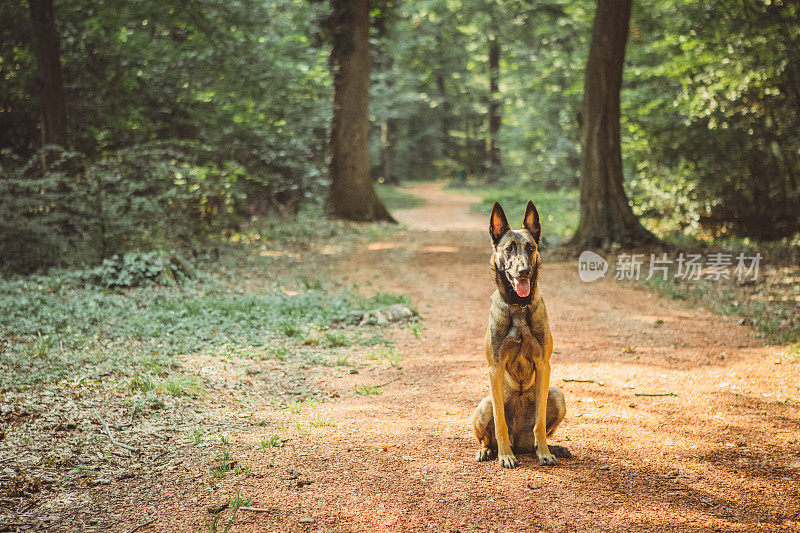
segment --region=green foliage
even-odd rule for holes
[[[376,192],[383,203],[390,211],[401,209],[411,209],[425,205],[425,199],[415,195],[405,192],[401,188],[385,185],[375,185]]]
[[[233,523],[241,507],[245,507],[251,504],[253,498],[249,496],[242,496],[238,490],[235,495],[227,503],[227,504],[214,511],[211,519],[207,524],[207,530],[212,533],[217,533],[222,512],[225,507],[230,507],[231,515],[228,520],[223,529],[223,533],[227,533],[232,530]]]
[[[410,297],[406,294],[397,294],[378,292],[371,296],[364,298],[363,297],[361,310],[367,310],[380,308],[398,304],[408,307],[412,307]]]
[[[377,25],[372,97],[374,175],[383,175],[378,163],[388,125],[396,127],[396,135],[388,140],[394,153],[393,166],[399,179],[448,179],[463,168],[469,176],[487,180],[490,174],[486,149],[489,101],[499,102],[502,119],[499,135],[501,158],[508,178],[551,188],[577,184],[579,156],[577,115],[580,105],[583,67],[588,53],[586,44],[593,11],[589,2],[550,1],[527,4],[505,0],[491,2],[425,0],[382,7]],[[490,94],[488,52],[491,41],[500,43],[499,93]]]
[[[0,148],[4,148],[0,178],[0,266],[22,273],[53,265],[94,264],[120,251],[182,246],[198,235],[236,228],[242,216],[285,207],[294,212],[303,202],[320,199],[324,193],[327,135],[331,107],[326,50],[310,40],[326,7],[319,2],[264,2],[205,0],[190,6],[151,1],[138,2],[66,0],[55,5],[56,24],[60,35],[70,152],[49,156],[46,169],[36,149],[39,142],[39,93],[27,2],[4,2],[0,8],[0,73],[4,80],[0,93],[4,127],[0,131]]]
[[[80,154],[51,147],[44,149],[25,161],[4,150],[0,164],[0,255],[5,269],[27,272],[43,266],[64,266],[98,262],[120,251],[156,247],[162,243],[190,242],[201,235],[235,225],[238,221],[235,207],[243,197],[237,182],[243,171],[231,161],[219,167],[198,162],[203,147],[186,143],[179,145],[154,144],[116,151],[107,157],[91,160]]]
[[[142,254],[138,253],[129,253],[122,256],[117,255],[110,259],[104,260],[102,264],[93,271],[98,278],[100,284],[106,287],[129,287],[140,285],[145,282],[153,282],[162,275],[164,267],[163,262],[157,253]]]
[[[680,234],[712,238],[734,234],[768,241],[793,235],[800,230],[800,215],[795,207],[800,199],[800,160],[795,156],[800,142],[800,115],[798,111],[800,57],[797,38],[800,19],[800,6],[791,2],[728,2],[701,4],[687,0],[647,1],[635,10],[627,76],[629,81],[623,93],[623,149],[629,173],[634,210],[660,235]]]
[[[340,347],[347,346],[351,343],[348,337],[343,331],[327,331],[324,333],[324,337],[323,344],[327,347]]]
[[[408,297],[383,294],[365,298],[352,291],[332,291],[322,286],[291,295],[274,288],[248,293],[233,290],[222,280],[202,275],[181,285],[167,286],[147,285],[125,292],[115,292],[84,282],[85,273],[69,271],[0,281],[0,370],[3,376],[2,388],[17,387],[36,382],[58,380],[79,372],[91,378],[108,373],[130,377],[129,390],[142,392],[161,390],[174,395],[190,393],[198,389],[197,382],[169,375],[176,355],[225,348],[264,346],[266,356],[285,359],[289,352],[282,346],[292,338],[286,335],[286,323],[293,323],[304,329],[321,329],[357,310],[368,310],[399,302],[408,302]],[[336,336],[331,345],[342,345]]]
[[[302,399],[296,400],[298,399],[293,399],[287,404],[286,408],[289,413],[296,414],[300,413],[304,408],[313,403],[312,401],[305,401]]]
[[[323,416],[321,414],[317,414],[309,419],[309,423],[311,427],[327,427],[334,426],[335,422],[332,418]]]
[[[238,461],[234,461],[229,439],[226,434],[221,434],[220,437],[221,449],[220,454],[216,457],[217,463],[211,468],[211,473],[214,478],[224,478],[226,474],[234,470],[234,466],[238,465]]]
[[[106,288],[138,286],[147,283],[154,283],[167,284],[187,280],[192,273],[182,261],[170,258],[156,252],[143,253],[139,252],[130,252],[122,255],[116,255],[111,258],[104,260],[102,264],[90,271],[97,283]]]
[[[787,238],[800,231],[800,215],[794,207],[800,199],[800,106],[800,50],[798,46],[800,6],[789,2],[698,3],[687,0],[649,0],[635,4],[627,50],[622,97],[622,149],[627,188],[635,212],[649,228],[662,237],[691,236],[707,239],[734,234],[764,240]],[[373,92],[374,140],[393,124],[399,133],[391,144],[395,172],[401,179],[448,178],[463,168],[470,178],[486,179],[487,105],[491,97],[502,104],[500,148],[509,186],[525,185],[543,189],[572,189],[578,184],[580,153],[579,126],[584,72],[595,2],[545,1],[532,5],[503,0],[488,3],[430,0],[387,6],[380,14]],[[488,42],[497,35],[501,46],[500,94],[488,95]],[[373,162],[379,175],[382,143],[373,142]]]

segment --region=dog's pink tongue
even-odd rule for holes
[[[521,297],[527,297],[530,293],[530,280],[526,279],[514,278],[514,283],[517,294]]]

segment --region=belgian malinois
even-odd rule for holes
[[[538,278],[542,262],[538,251],[541,229],[538,212],[533,203],[529,200],[521,230],[511,230],[500,203],[495,203],[490,219],[489,231],[493,247],[491,266],[497,290],[492,294],[489,321],[485,338],[485,353],[489,366],[490,394],[480,402],[471,417],[471,423],[480,446],[475,459],[486,462],[497,454],[501,467],[514,468],[519,465],[512,450],[522,453],[536,453],[540,465],[558,466],[554,454],[560,457],[572,457],[567,449],[559,446],[548,447],[546,438],[553,433],[566,414],[565,398],[559,388],[549,387],[551,354],[553,346],[545,304],[538,290]]]

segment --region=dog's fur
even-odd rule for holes
[[[559,446],[548,447],[546,437],[551,436],[566,414],[565,398],[559,388],[549,387],[551,354],[553,346],[546,309],[538,290],[538,276],[542,262],[538,250],[541,231],[538,212],[529,200],[521,230],[511,230],[501,206],[496,202],[491,216],[489,231],[493,246],[491,266],[497,290],[493,293],[485,342],[485,353],[489,366],[490,394],[480,402],[471,417],[471,424],[480,446],[476,456],[477,461],[489,460],[497,454],[501,467],[513,468],[519,465],[512,450],[522,453],[536,453],[540,465],[557,466],[555,456],[572,457],[567,449]],[[529,289],[528,296],[520,296],[515,288],[520,283]]]

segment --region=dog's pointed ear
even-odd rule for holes
[[[489,232],[494,245],[497,245],[500,240],[510,229],[507,219],[502,208],[499,203],[495,202],[490,219]]]
[[[523,226],[533,237],[536,243],[539,244],[541,229],[538,212],[533,202],[529,200],[526,210],[523,222]]]

